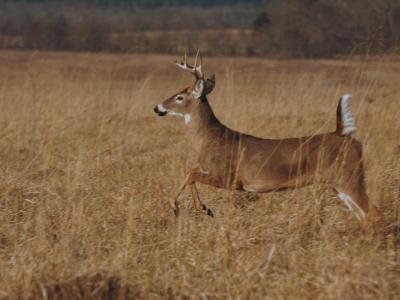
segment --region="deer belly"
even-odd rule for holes
[[[312,181],[312,177],[306,175],[301,173],[291,172],[285,168],[280,170],[275,169],[275,170],[268,172],[264,172],[257,174],[246,174],[247,176],[241,177],[241,184],[244,190],[252,192],[258,192],[260,193],[267,192],[289,188],[297,187],[306,185]]]
[[[281,189],[287,187],[283,184],[276,184],[275,182],[269,181],[264,181],[262,182],[254,182],[242,185],[242,189],[249,192],[265,193],[268,192]]]

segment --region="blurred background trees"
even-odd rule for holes
[[[217,55],[268,55],[292,57],[331,57],[337,55],[380,53],[394,50],[399,45],[400,19],[400,0],[250,0],[67,0],[3,0],[0,5],[0,48],[64,50],[71,51],[103,51],[180,53],[186,49],[199,47],[208,54]]]
[[[336,54],[361,53],[371,52],[375,53],[385,51],[398,45],[400,24],[400,0],[354,0],[350,1],[342,0],[273,0],[267,6],[272,25],[265,40],[270,40],[273,48],[277,51],[282,52],[289,56],[332,56]]]

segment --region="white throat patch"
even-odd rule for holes
[[[189,114],[184,114],[184,116],[185,124],[188,125],[191,121],[191,115]]]

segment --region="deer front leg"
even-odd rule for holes
[[[178,198],[188,184],[190,177],[191,172],[189,172],[182,183],[178,188],[173,194],[169,201],[170,202],[170,206],[173,210],[176,217],[178,217],[179,213],[179,205]]]
[[[197,211],[201,211],[201,203],[202,205],[200,198],[197,188],[195,184],[196,183],[193,183],[190,185],[192,198],[194,206]]]
[[[214,217],[214,212],[203,203],[201,202],[195,183],[198,182],[220,188],[226,188],[226,183],[222,177],[218,176],[213,176],[206,172],[203,172],[198,169],[193,169],[189,174],[188,180],[188,184],[191,185],[193,201],[194,201],[196,209],[199,210],[199,206],[209,217]]]
[[[197,181],[204,183],[204,178],[208,176],[208,174],[200,171],[198,169],[194,169],[189,172],[180,186],[176,190],[173,195],[170,199],[170,205],[174,212],[177,217],[179,214],[179,203],[178,199],[181,194],[188,184],[189,186],[190,184],[192,197],[194,204],[195,208],[200,211],[202,208],[209,216],[214,217],[213,212],[202,203],[199,196],[195,183]],[[203,180],[198,180],[202,178]]]
[[[203,210],[208,216],[213,217],[214,217],[214,214],[210,208],[207,208],[207,206],[201,202],[197,188],[194,182],[190,185],[191,189],[192,197],[194,203],[194,207],[199,211]]]

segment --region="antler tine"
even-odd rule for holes
[[[184,61],[178,62],[176,62],[176,65],[184,70],[191,72],[196,78],[197,79],[201,79],[203,78],[203,74],[201,69],[202,58],[199,50],[198,50],[196,55],[195,62],[194,66],[191,66],[191,65],[187,63],[187,54],[185,50]],[[200,60],[199,65],[197,65],[199,57],[200,55]]]
[[[198,49],[199,59],[199,64],[198,68],[199,72],[203,78],[202,67],[202,56],[200,51]]]
[[[194,70],[198,69],[197,68],[197,62],[199,54],[199,50],[198,48],[195,59]]]
[[[202,71],[202,57],[199,49],[198,48],[195,59],[194,71],[197,79],[202,79],[204,77]],[[197,65],[198,61],[199,59],[199,65]]]

